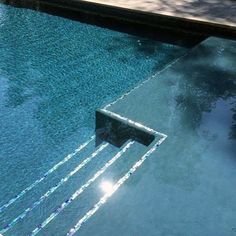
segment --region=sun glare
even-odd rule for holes
[[[100,185],[100,189],[101,188],[103,192],[107,194],[107,193],[111,193],[113,190],[113,185],[111,181],[102,181]]]

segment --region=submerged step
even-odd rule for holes
[[[98,201],[94,203],[94,204],[82,217],[77,219],[76,223],[70,229],[67,233],[66,235],[69,236],[75,235],[86,222],[97,213],[104,204],[112,197],[114,193],[118,191],[120,187],[128,181],[128,180],[143,164],[151,155],[157,148],[159,145],[163,143],[167,136],[160,138],[157,142],[142,155],[138,157],[138,160],[137,160],[122,171],[123,172],[125,172],[119,176],[114,183],[110,183],[109,181],[103,181],[100,185],[104,191],[104,195],[101,196]],[[134,141],[129,142],[134,144]]]
[[[48,230],[52,227],[54,232],[55,228],[54,226],[57,221],[61,222],[61,217],[65,218],[65,213],[67,218],[69,213],[72,222],[76,213],[76,218],[81,214],[84,209],[85,213],[93,204],[91,201],[94,196],[97,201],[96,194],[90,194],[90,192],[94,188],[91,186],[97,185],[97,182],[107,170],[117,163],[118,160],[124,158],[124,154],[133,146],[134,142],[130,141],[121,149],[117,152],[113,154],[110,153],[108,160],[100,166],[96,168],[95,172],[88,178],[72,193],[70,197],[66,197],[58,206],[55,206],[54,210],[39,224],[33,229],[29,235],[37,235],[41,230],[46,230],[46,235]],[[62,235],[63,230],[69,230],[63,225],[57,227],[58,232]],[[52,225],[49,223],[54,223]],[[76,219],[73,221],[76,222]]]
[[[46,172],[34,182],[30,185],[28,186],[24,189],[18,194],[12,198],[7,202],[1,206],[0,207],[0,212],[2,212],[14,203],[19,199],[21,198],[28,192],[34,188],[40,183],[45,180],[48,176],[54,172],[60,167],[70,160],[72,158],[79,153],[85,148],[94,140],[95,136],[91,136],[90,139],[82,144],[76,149],[71,153],[67,155],[64,159],[55,164],[53,167]]]
[[[20,227],[20,230],[26,232],[29,225],[37,223],[37,216],[40,215],[49,200],[54,196],[54,197],[61,193],[57,192],[62,188],[66,183],[68,188],[67,182],[71,179],[75,178],[77,185],[79,179],[74,177],[80,172],[83,172],[83,175],[88,174],[93,171],[85,171],[81,169],[88,169],[91,168],[86,165],[90,166],[99,165],[96,160],[95,156],[101,155],[100,153],[104,154],[105,149],[108,147],[109,143],[104,143],[97,148],[93,148],[92,152],[86,154],[84,158],[78,160],[78,164],[74,163],[75,167],[72,167],[73,169],[63,175],[59,182],[53,183],[53,185],[48,187],[46,191],[40,197],[34,196],[31,203],[27,205],[21,210],[12,211],[7,214],[6,217],[9,218],[5,223],[1,225],[0,233],[4,234],[9,232],[18,232],[18,228]],[[57,170],[61,166],[62,166],[74,156],[80,152],[84,149],[95,139],[93,135],[88,141],[81,145],[72,153],[67,156],[50,169],[47,173],[51,173]],[[22,207],[22,200],[23,194],[20,194],[20,197],[9,200],[9,202],[14,203],[18,203],[15,207],[19,207],[19,203]],[[35,183],[39,183],[37,181],[33,183],[28,191],[36,187]],[[24,195],[28,197],[29,193],[27,191],[23,190]],[[17,224],[23,221],[29,221],[28,224]],[[43,179],[39,178],[42,182],[48,175],[45,174]],[[17,199],[21,202],[16,202]],[[50,177],[49,181],[50,183],[51,179]],[[57,204],[55,200],[54,204]],[[44,206],[41,207],[42,203]],[[27,227],[24,229],[25,225]]]
[[[66,235],[72,235],[79,230],[82,225],[97,212],[104,203],[109,199],[142,164],[151,153],[155,151],[157,147],[165,140],[166,136],[140,124],[130,120],[128,120],[124,123],[125,118],[115,114],[110,114],[118,123],[118,133],[120,125],[121,126],[125,124],[128,126],[124,130],[131,130],[131,132],[124,136],[128,141],[124,143],[119,151],[113,155],[109,152],[108,161],[105,157],[101,159],[105,161],[96,166],[95,169],[88,169],[90,177],[88,177],[79,184],[72,193],[65,194],[61,203],[54,203],[54,210],[50,209],[47,210],[47,218],[41,219],[40,208],[35,209],[47,200],[51,195],[62,187],[73,176],[78,172],[97,156],[101,152],[109,146],[109,143],[103,143],[84,159],[79,162],[75,168],[64,176],[59,182],[54,185],[38,199],[36,200],[27,208],[7,224],[4,227],[0,232],[3,233],[10,232],[18,232],[18,228],[21,227],[21,231],[27,232],[28,235],[37,235],[42,230],[48,230],[48,225],[56,219],[57,222],[57,216],[61,215],[62,211],[66,208],[70,211],[71,206],[74,209],[72,210],[73,220],[72,225],[68,225],[70,228]],[[146,153],[139,159],[142,152],[137,155],[133,155],[138,147],[134,146],[135,141],[140,141],[141,144],[149,145],[147,144],[152,142],[154,139],[155,141],[151,147],[146,150],[145,146],[135,143]],[[74,155],[70,154],[65,158],[48,171],[54,171],[60,166],[61,166]],[[76,149],[75,153],[82,151],[94,139],[93,135],[89,140]],[[99,197],[96,189],[99,184],[103,183],[105,191],[105,195]],[[111,186],[102,180],[107,179],[114,175],[116,181]],[[130,157],[127,162],[123,162],[125,152]],[[24,225],[17,224],[24,220],[28,223]],[[134,148],[130,154],[127,152],[132,146]],[[74,179],[73,184],[77,185],[78,183],[76,179]],[[103,114],[110,111],[102,110]],[[66,231],[65,225],[60,226]],[[148,141],[143,140],[141,139],[146,137]],[[79,211],[74,211],[75,206]],[[81,194],[86,191],[86,194]],[[38,224],[39,220],[42,223]],[[111,172],[109,173],[109,168]]]

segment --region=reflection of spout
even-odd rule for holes
[[[234,105],[234,108],[232,108],[233,115],[232,117],[232,121],[231,130],[229,136],[230,139],[236,139],[236,102]]]

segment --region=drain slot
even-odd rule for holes
[[[153,130],[149,129],[142,125],[133,121],[123,117],[115,113],[108,111],[104,109],[100,109],[96,111],[96,146],[100,145],[104,141],[108,142],[113,145],[120,147],[124,145],[128,140],[133,140],[138,142],[148,147],[156,138],[156,134]]]

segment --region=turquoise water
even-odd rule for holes
[[[21,191],[38,179],[53,166],[91,137],[94,132],[94,120],[95,110],[114,100],[127,91],[185,53],[186,49],[97,27],[37,12],[0,5],[0,135],[0,193],[0,206],[17,196]],[[102,153],[102,157],[93,162],[84,170],[54,192],[53,197],[31,211],[3,235],[27,235],[68,196],[101,166],[118,150],[110,146]],[[58,172],[52,173],[52,177],[34,188],[0,213],[0,229],[6,226],[27,207],[31,206],[38,198],[76,167],[80,161],[85,160],[94,150],[94,145],[92,141],[85,150],[67,163]],[[45,235],[65,235],[54,225]],[[58,224],[66,226],[70,220],[66,218]],[[86,208],[86,199],[84,199],[84,208]]]

